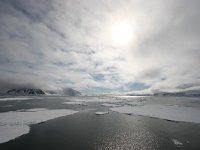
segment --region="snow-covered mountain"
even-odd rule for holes
[[[200,91],[198,90],[188,90],[188,91],[174,92],[160,92],[154,93],[154,96],[181,96],[196,97],[200,97]]]
[[[75,90],[71,88],[64,88],[61,90],[44,90],[40,89],[26,88],[19,88],[17,89],[13,89],[7,91],[7,92],[0,94],[3,95],[50,95],[48,96],[53,95],[51,96],[55,95],[53,96],[57,95],[60,96],[58,95],[63,96],[81,96],[81,93],[80,92]]]
[[[125,95],[132,96],[168,96],[181,97],[185,97],[183,96],[188,97],[200,97],[200,90],[185,90],[187,91],[172,92],[167,92],[159,91],[151,94],[139,93],[131,93]]]
[[[57,92],[53,90],[44,90],[45,94],[48,95],[58,95],[58,92]]]
[[[60,90],[45,90],[45,94],[48,95],[52,95],[57,96],[55,95],[64,96],[81,96],[81,93],[78,91],[71,88],[64,88]]]
[[[47,95],[52,96],[50,95],[54,96],[52,95],[56,96],[54,95],[61,96],[81,96],[81,93],[80,92],[75,90],[71,88],[64,88],[61,90],[44,90],[40,89],[26,88],[16,88],[18,89],[13,89],[9,90],[1,95],[31,95],[29,96],[34,95]]]
[[[80,92],[75,90],[71,88],[64,88],[62,89],[64,90],[60,91],[60,95],[71,96],[81,96],[81,93]]]
[[[12,89],[7,91],[6,94],[11,95],[45,95],[45,92],[43,90],[39,89],[24,88],[19,88],[21,89]]]

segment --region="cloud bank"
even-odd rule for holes
[[[90,0],[32,0],[28,1],[24,0],[2,0],[0,3],[0,88],[3,89],[15,87],[36,87],[48,89],[55,89],[67,87],[71,87],[86,93],[122,92],[135,91],[143,91],[150,92],[158,90],[163,91],[172,91],[194,89],[200,90],[200,27],[200,1],[196,0],[189,1],[185,0],[170,0],[166,1],[160,0],[151,1],[139,0],[100,0],[96,1]],[[128,45],[120,46],[113,43],[111,36],[111,31],[114,24],[121,21],[126,21],[132,26],[134,37]]]

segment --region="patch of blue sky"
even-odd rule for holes
[[[105,79],[104,80],[104,75],[102,74],[91,74],[92,78],[96,81],[104,81]]]
[[[126,86],[129,90],[133,90],[137,91],[146,89],[150,88],[150,86],[145,84],[146,83],[135,82],[131,82],[126,85]]]
[[[89,88],[84,88],[80,90],[82,93],[89,94],[98,94],[111,93],[117,90],[115,89],[100,87],[87,87]]]

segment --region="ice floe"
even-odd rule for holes
[[[70,101],[68,102],[63,102],[63,104],[67,104],[78,105],[87,106],[87,104],[83,102],[77,101]]]
[[[184,144],[182,143],[176,139],[172,139],[172,141],[176,146],[180,147]]]
[[[98,102],[107,103],[111,103],[120,102],[124,100],[114,97],[94,97],[90,96],[92,97],[71,97],[70,100],[71,101],[86,102]]]
[[[95,112],[96,115],[104,115],[110,113],[106,111],[107,112]]]
[[[143,106],[133,106],[135,107],[130,106],[126,106],[110,108],[112,111],[116,111],[122,113],[128,114],[132,114],[146,116],[152,117],[169,120],[174,121],[191,122],[196,123],[200,123],[200,116],[199,118],[200,113],[200,109],[193,107],[188,107],[180,106],[182,107],[175,105],[171,106],[163,105],[145,105]]]
[[[142,102],[138,101],[134,101],[130,102],[126,102],[125,105],[134,106],[143,106],[144,104]]]
[[[28,109],[22,110],[26,112],[31,112],[44,111],[49,110],[45,108],[31,108],[33,109]]]
[[[30,128],[29,125],[44,122],[48,120],[76,113],[78,112],[70,109],[56,109],[50,110],[43,108],[33,108],[35,109],[30,109],[22,111],[9,111],[11,112],[0,113],[0,143],[3,143],[16,138],[17,137],[27,133],[29,133]]]
[[[122,105],[110,103],[104,103],[102,104],[101,105],[101,106],[108,107],[120,107]]]
[[[32,99],[34,98],[26,97],[13,97],[11,98],[0,98],[0,101],[7,101],[20,100],[27,100]]]

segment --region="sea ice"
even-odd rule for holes
[[[102,102],[106,103],[110,103],[121,102],[122,100],[123,99],[118,99],[115,97],[74,97],[72,98],[71,96],[70,101],[71,101],[75,102],[73,101],[81,102],[101,102],[104,103]]]
[[[19,100],[27,100],[32,99],[34,98],[26,97],[14,97],[12,98],[0,98],[0,101],[6,101]]]
[[[31,108],[33,109],[28,109],[22,110],[28,112],[33,112],[42,111],[49,110],[45,108]]]
[[[135,107],[130,106],[126,106],[110,108],[112,111],[116,111],[121,113],[130,114],[140,115],[152,117],[169,120],[176,121],[191,122],[196,123],[200,123],[200,116],[199,118],[200,113],[200,109],[193,107],[186,107],[180,106],[182,107],[175,105],[171,106],[167,105],[146,105],[142,106],[133,106]]]
[[[68,102],[63,102],[63,104],[67,104],[78,105],[87,106],[87,104],[83,102],[75,101],[70,101]]]
[[[125,105],[134,106],[143,106],[144,105],[143,102],[137,101],[134,101],[130,102],[125,102]]]
[[[102,104],[101,105],[101,106],[108,107],[120,107],[122,105],[108,103],[104,103]]]
[[[43,108],[33,108],[35,109],[30,109],[22,111],[13,111],[2,113],[0,113],[0,143],[3,143],[16,138],[17,137],[27,133],[29,133],[30,128],[29,125],[34,124],[35,124],[46,121],[52,119],[73,114],[78,112],[70,109],[58,109],[50,110]]]
[[[176,146],[180,147],[184,144],[182,143],[176,139],[172,139],[172,141]]]
[[[110,113],[108,112],[97,112],[94,114],[99,115],[104,115]]]

